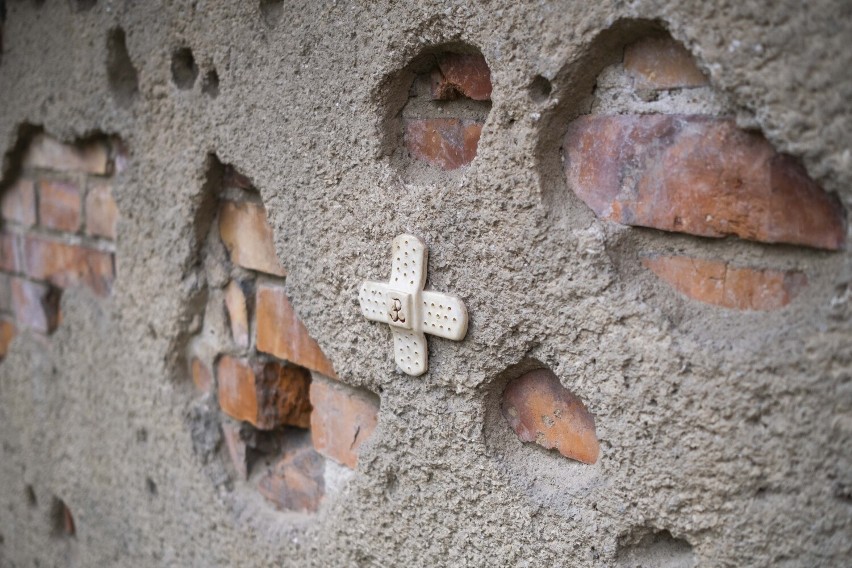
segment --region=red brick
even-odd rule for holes
[[[32,180],[21,178],[3,193],[2,200],[2,216],[4,220],[28,226],[36,224],[36,208],[35,185]]]
[[[193,381],[199,391],[203,393],[208,393],[212,391],[213,380],[211,370],[202,360],[197,357],[193,357],[190,364]]]
[[[487,101],[491,99],[492,87],[490,70],[484,57],[480,54],[463,54],[449,53],[439,56],[438,65],[433,71],[431,77],[431,86],[432,98],[436,100],[452,100],[461,96],[480,101]]]
[[[249,330],[248,315],[245,295],[239,282],[235,281],[231,281],[227,286],[225,290],[225,307],[229,319],[232,337],[236,345],[242,348],[247,348],[249,345]]]
[[[86,226],[86,235],[101,237],[115,240],[117,234],[117,226],[119,214],[117,205],[112,196],[112,187],[107,184],[96,184],[89,188],[86,198],[85,206]]]
[[[726,261],[706,260],[683,256],[658,256],[644,259],[643,263],[661,279],[678,291],[690,298],[706,303],[733,309],[766,311],[779,309],[790,303],[807,285],[807,278],[805,274],[795,271],[783,271],[730,266]]]
[[[634,80],[634,88],[660,90],[676,88],[698,87],[708,85],[708,79],[698,67],[690,52],[680,43],[671,38],[646,38],[625,48],[624,57],[624,69]]]
[[[29,236],[24,241],[24,262],[27,274],[33,278],[48,281],[60,288],[66,288],[80,284],[87,285],[96,295],[107,296],[110,292],[114,277],[113,254],[86,247],[68,244],[50,239]]]
[[[61,231],[72,232],[79,231],[82,213],[81,193],[76,184],[63,181],[41,180],[39,184],[39,199],[38,203],[39,217],[39,224],[44,227]]]
[[[12,281],[12,294],[16,321],[19,327],[31,329],[46,334],[52,333],[60,323],[60,317],[59,306],[61,293],[56,288],[43,284],[33,282],[15,277]]]
[[[16,332],[15,323],[5,318],[0,319],[0,359],[4,358],[8,351],[9,346]]]
[[[224,201],[220,208],[219,226],[221,238],[229,252],[232,262],[245,268],[280,276],[285,276],[286,272],[276,255],[274,247],[272,230],[268,223],[265,210],[262,205],[248,202],[238,202]]]
[[[310,388],[310,398],[314,409],[311,415],[311,432],[313,443],[317,451],[341,464],[354,469],[357,465],[360,447],[371,436],[377,425],[379,406],[377,398],[373,395],[321,377],[315,377]]]
[[[20,243],[21,237],[16,234],[3,231],[0,235],[0,269],[9,272],[20,272],[22,268],[20,249]]]
[[[433,166],[446,170],[453,170],[470,163],[476,155],[483,124],[477,121],[452,118],[445,119],[409,119],[405,121],[405,145],[412,156]]]
[[[231,461],[235,468],[239,478],[244,480],[248,478],[249,468],[248,458],[249,452],[246,442],[240,437],[240,426],[227,422],[222,422],[222,428],[223,434]]]
[[[260,481],[258,487],[259,492],[279,509],[306,512],[314,512],[318,510],[324,491],[324,460],[312,447],[307,433],[292,434],[282,457]]]
[[[832,250],[843,248],[846,232],[845,212],[836,197],[823,191],[790,156],[777,153],[762,136],[737,129],[732,120],[680,115],[583,116],[571,124],[564,140],[565,171],[570,185],[578,196],[601,217],[624,224],[711,237],[735,236],[761,242],[803,245]]]
[[[329,377],[336,377],[335,371],[317,343],[309,334],[305,326],[297,316],[284,291],[283,286],[265,283],[260,283],[257,288],[255,305],[256,313],[256,345],[258,350],[318,372]]]
[[[559,380],[550,370],[540,369],[525,374],[510,382],[504,391],[501,405],[502,413],[521,441],[534,442],[548,449],[555,449],[564,456],[588,464],[593,464],[598,460],[599,444],[596,436],[594,418],[584,405],[582,401],[561,385]]]
[[[249,422],[259,429],[268,430],[284,425],[289,425],[305,428],[309,426],[311,408],[309,397],[310,373],[298,367],[274,362],[253,365],[247,360],[222,355],[217,366],[218,394],[220,407],[228,415],[237,420]]]
[[[93,174],[106,175],[111,173],[111,166],[109,158],[109,150],[105,144],[100,142],[89,143],[83,146],[64,144],[44,134],[40,134],[34,137],[24,159],[24,168],[37,168],[65,172],[83,172]]]

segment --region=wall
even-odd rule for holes
[[[848,253],[850,192],[851,12],[846,2],[827,0],[792,6],[775,2],[375,3],[20,1],[0,9],[0,120],[2,227],[0,254],[0,565],[137,566],[561,565],[582,566],[837,566],[852,554],[852,350],[852,258]],[[415,377],[396,367],[389,327],[362,316],[362,282],[388,280],[394,260],[391,242],[399,234],[415,235],[429,247],[426,288],[459,297],[471,318],[463,341],[428,335],[428,371]]]

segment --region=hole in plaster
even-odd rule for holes
[[[284,10],[284,5],[283,0],[260,0],[260,9],[261,15],[264,21],[268,26],[273,27],[280,21]]]
[[[619,547],[616,559],[617,566],[627,568],[643,567],[666,568],[694,568],[697,564],[693,548],[686,540],[675,537],[667,530],[652,532],[642,530],[644,534],[636,541],[634,536],[632,543],[624,543],[624,539],[619,539]]]
[[[453,171],[468,165],[477,155],[482,128],[491,109],[491,71],[479,49],[463,43],[428,47],[400,71],[387,78],[378,86],[376,94],[385,113],[383,118],[384,130],[383,150],[399,168],[414,176],[433,176],[435,171]]]
[[[25,490],[27,502],[29,506],[34,508],[38,506],[37,496],[34,489],[32,485],[27,485]]]
[[[198,75],[199,71],[192,52],[189,47],[183,47],[173,51],[171,69],[174,84],[180,89],[187,90],[192,88]]]
[[[126,107],[130,105],[138,92],[138,73],[127,50],[125,33],[122,28],[114,28],[109,33],[107,39],[107,77],[110,90],[117,104],[121,107]]]
[[[202,81],[202,92],[212,98],[218,97],[219,91],[219,78],[216,70],[212,69],[206,73]]]
[[[75,536],[76,532],[75,522],[71,511],[64,501],[54,496],[51,506],[51,512],[52,532],[53,536],[69,538]]]
[[[534,102],[539,104],[547,101],[551,95],[552,89],[552,84],[548,79],[538,74],[533,80],[529,88],[530,95],[533,101]]]
[[[148,493],[152,496],[157,496],[158,492],[158,488],[156,483],[148,476],[145,480],[146,489]]]
[[[74,0],[75,11],[80,12],[85,12],[90,10],[97,4],[97,0]]]

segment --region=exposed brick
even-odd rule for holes
[[[39,219],[39,224],[44,227],[67,232],[76,232],[80,228],[82,208],[81,193],[77,185],[70,182],[63,181],[41,180],[39,184],[39,199],[38,203]]]
[[[197,357],[193,357],[190,364],[193,381],[200,392],[205,393],[211,392],[213,383],[212,374],[210,369],[202,360]]]
[[[315,340],[310,336],[305,326],[297,316],[285,293],[283,286],[261,282],[257,287],[255,307],[256,313],[256,345],[258,350],[318,372],[329,377],[336,377],[335,371]]]
[[[316,376],[310,386],[310,398],[314,409],[311,415],[311,433],[314,446],[321,454],[353,469],[357,466],[360,447],[370,437],[377,426],[379,406],[377,397],[360,390],[354,389],[343,384]]]
[[[60,321],[59,305],[60,301],[60,291],[48,285],[33,282],[19,278],[12,278],[12,294],[16,321],[19,327],[31,329],[46,334],[53,333]]]
[[[4,358],[8,351],[9,346],[16,332],[16,327],[14,322],[3,317],[0,321],[0,359]]]
[[[236,345],[242,348],[247,348],[249,345],[249,331],[248,314],[245,295],[239,282],[232,280],[227,286],[225,290],[225,306],[229,319],[232,337]]]
[[[315,512],[319,507],[324,491],[324,460],[312,447],[307,433],[291,433],[283,456],[260,481],[258,486],[259,492],[279,509],[306,512]]]
[[[262,205],[253,203],[225,201],[220,208],[219,226],[221,238],[229,252],[232,262],[245,268],[280,276],[284,276],[286,272],[276,255],[274,247],[272,230],[268,223],[265,210]]]
[[[246,442],[240,437],[240,426],[224,421],[221,425],[228,453],[240,479],[247,479],[249,471],[248,457],[249,453]]]
[[[407,149],[413,157],[445,170],[451,170],[456,169],[469,163],[475,158],[482,129],[483,123],[471,120],[452,118],[444,119],[405,119],[405,131],[404,142]]]
[[[760,310],[764,311],[779,309],[787,305],[807,286],[807,278],[805,274],[795,271],[783,271],[730,266],[726,261],[706,260],[683,256],[658,256],[643,259],[643,263],[660,278],[681,293],[690,298],[706,303],[724,307],[742,310]]]
[[[659,90],[675,88],[697,87],[709,85],[708,79],[698,67],[690,52],[680,43],[669,37],[646,38],[626,47],[624,54],[624,69],[634,80],[634,88]]]
[[[584,405],[582,401],[561,385],[559,380],[550,370],[540,369],[525,374],[510,382],[503,393],[501,408],[504,416],[521,441],[534,442],[548,449],[555,449],[564,456],[588,464],[596,463],[599,453],[599,444],[596,436],[594,418]]]
[[[463,96],[474,100],[487,101],[491,99],[492,86],[489,68],[484,57],[480,54],[464,54],[449,53],[439,56],[437,66],[431,74],[431,88],[432,98],[438,100],[451,100]]]
[[[38,168],[64,172],[82,172],[103,175],[110,174],[111,167],[109,157],[109,150],[106,144],[99,142],[89,143],[83,146],[64,144],[44,134],[40,134],[34,137],[25,156],[23,164],[25,168]]]
[[[73,245],[46,238],[27,236],[24,245],[24,262],[27,274],[36,279],[48,281],[61,288],[66,288],[79,284],[87,285],[96,295],[105,296],[109,294],[114,277],[113,254],[86,247]]]
[[[309,397],[310,373],[304,369],[290,365],[285,365],[275,362],[253,365],[247,360],[222,355],[217,366],[218,394],[220,407],[228,415],[237,420],[249,422],[259,429],[268,430],[283,425],[289,425],[305,428],[309,426],[311,408]]]
[[[22,266],[20,251],[20,236],[16,234],[3,231],[0,235],[0,269],[9,272],[21,272]]]
[[[844,246],[846,230],[845,212],[837,199],[823,191],[790,156],[777,153],[763,137],[738,129],[733,121],[699,116],[669,115],[582,116],[571,124],[564,140],[564,167],[570,185],[578,196],[601,217],[621,223],[709,237],[732,235],[760,242],[793,244],[835,250]]]
[[[2,194],[2,216],[4,220],[28,226],[36,224],[36,208],[35,185],[32,180],[24,178],[20,178]]]
[[[86,235],[115,239],[117,235],[117,226],[119,214],[117,205],[112,195],[112,187],[107,184],[95,184],[89,188],[86,198],[85,206],[86,230]]]

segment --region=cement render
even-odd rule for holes
[[[801,158],[812,176],[852,207],[852,79],[852,10],[843,0],[820,0],[808,3],[664,1],[547,3],[302,3],[261,10],[257,2],[101,2],[77,12],[78,2],[8,2],[0,70],[0,144],[5,155],[16,145],[23,124],[37,125],[65,141],[97,132],[119,135],[130,149],[130,165],[113,188],[121,213],[114,294],[104,302],[79,289],[63,294],[63,323],[47,343],[29,334],[18,335],[0,369],[0,566],[614,566],[644,558],[649,565],[750,566],[843,566],[852,554],[852,256],[678,236],[602,223],[567,188],[559,166],[559,140],[571,118],[584,111],[595,78],[622,44],[659,21],[692,51],[744,125],[759,128],[777,148]],[[233,495],[223,477],[216,433],[180,359],[186,342],[200,328],[207,288],[201,253],[206,227],[205,178],[211,153],[253,179],[269,212],[292,303],[345,382],[381,395],[380,425],[361,453],[359,468],[314,516],[279,514]],[[448,43],[480,47],[491,67],[494,93],[477,158],[467,169],[444,174],[408,164],[397,146],[396,117],[408,87],[399,72],[427,46]],[[418,379],[394,370],[387,327],[368,323],[358,314],[359,283],[388,275],[390,239],[403,231],[418,235],[430,245],[429,287],[463,297],[472,316],[467,339],[460,343],[430,339],[430,371]],[[806,271],[811,285],[788,309],[772,313],[735,313],[685,301],[641,270],[638,252],[648,250],[735,252],[743,258]],[[511,374],[540,363],[550,366],[595,415],[602,458],[586,467],[517,441],[499,416],[499,393]],[[129,102],[110,91],[106,65],[108,33],[122,26],[140,90]],[[200,71],[192,89],[180,90],[171,80],[171,53],[190,46]],[[72,540],[52,534],[50,495],[62,497],[74,514],[78,533]],[[202,78],[214,65],[220,79],[217,98],[202,92]],[[539,74],[554,85],[545,101],[530,86]]]

